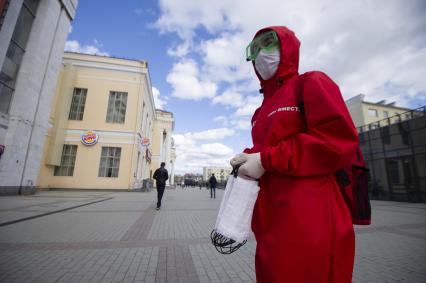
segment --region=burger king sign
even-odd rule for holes
[[[92,131],[88,131],[82,135],[81,138],[81,142],[86,145],[93,145],[97,143],[98,141],[99,135]]]

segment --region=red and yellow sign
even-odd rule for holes
[[[99,135],[92,131],[87,131],[86,133],[81,136],[81,142],[86,145],[93,145],[97,143],[99,138]]]
[[[144,146],[149,146],[150,144],[150,139],[148,138],[141,138],[141,145]]]

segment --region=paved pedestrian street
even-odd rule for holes
[[[255,242],[253,237],[239,250],[231,255],[221,255],[212,246],[209,236],[215,220],[223,190],[217,190],[217,199],[211,199],[207,189],[191,188],[166,190],[161,211],[155,211],[156,191],[149,192],[45,191],[32,196],[0,196],[0,282],[255,282],[254,266]],[[391,202],[373,202],[373,224],[369,227],[356,227],[356,261],[353,279],[357,282],[426,282],[426,205]]]

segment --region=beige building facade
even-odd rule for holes
[[[362,126],[376,122],[387,118],[391,118],[393,122],[409,119],[409,114],[403,114],[411,109],[395,106],[395,102],[388,103],[384,100],[375,103],[364,101],[365,96],[364,94],[360,94],[345,101],[352,118],[357,128]],[[402,114],[407,116],[399,116]]]
[[[141,189],[152,174],[150,168],[153,158],[153,137],[156,114],[147,62],[100,56],[71,53],[65,53],[49,118],[51,126],[47,134],[39,177],[38,187],[43,188],[115,189],[130,190]]]

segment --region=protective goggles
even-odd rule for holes
[[[270,51],[275,50],[278,45],[279,47],[279,40],[277,35],[275,31],[269,31],[264,33],[263,33],[255,37],[251,43],[246,47],[246,59],[247,61],[251,61],[256,59],[261,49],[265,50],[266,51]]]

